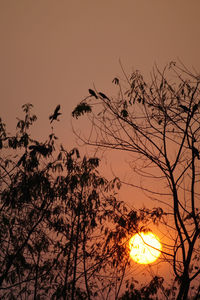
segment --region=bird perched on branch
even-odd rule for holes
[[[55,120],[59,121],[57,120],[59,119],[57,119],[59,115],[61,115],[60,111],[59,113],[60,107],[60,105],[56,105],[58,106],[56,107],[53,114],[49,116],[50,122],[51,123]]]
[[[104,94],[100,92],[99,93],[99,94],[101,97],[110,101],[110,99]]]
[[[98,97],[94,91],[95,90],[89,89],[89,91],[90,95],[96,97],[94,98],[98,99]]]
[[[180,105],[180,106],[184,111],[185,112],[189,112],[190,111],[189,108],[188,108],[184,105]]]
[[[193,146],[192,145],[192,150],[194,154],[194,156],[198,158],[199,161],[200,157],[198,149]]]
[[[191,117],[193,117],[199,106],[199,102],[198,104],[194,104],[191,115]]]

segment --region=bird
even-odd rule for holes
[[[110,101],[110,99],[104,94],[100,92],[99,93],[99,94],[101,97]]]
[[[123,109],[121,112],[121,114],[123,118],[127,118],[128,117],[128,113],[126,109]]]
[[[192,150],[194,154],[194,156],[198,158],[199,161],[200,157],[198,149],[193,146],[192,145]]]
[[[95,90],[89,89],[89,91],[90,95],[96,97],[94,98],[98,99],[98,97],[94,91]]]
[[[192,118],[194,115],[194,114],[198,108],[199,106],[199,104],[195,104],[193,107],[191,115]]]
[[[56,105],[58,106],[56,107],[53,114],[49,116],[50,121],[51,119],[50,123],[51,123],[55,120],[59,121],[57,119],[59,115],[61,115],[60,111],[59,113],[60,107],[60,105]]]
[[[184,105],[180,105],[180,106],[184,111],[185,112],[189,112],[190,110]]]

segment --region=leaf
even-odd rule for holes
[[[61,151],[58,155],[57,160],[62,160],[62,153]]]
[[[18,142],[17,138],[15,137],[11,137],[10,139],[9,137],[8,143],[9,147],[15,149],[16,149],[19,143]]]
[[[92,166],[97,167],[99,166],[99,158],[91,158],[90,157],[89,162]]]
[[[74,110],[73,109],[72,116],[77,118],[77,120],[79,116],[84,115],[84,113],[90,113],[92,111],[91,106],[84,102],[83,102],[79,104],[78,104]]]
[[[94,218],[91,220],[91,227],[93,228],[97,226],[97,224]]]
[[[75,150],[77,158],[80,158],[80,154],[77,148],[75,148]]]
[[[118,223],[121,227],[125,228],[126,226],[126,220],[121,216],[118,221]]]
[[[116,77],[115,77],[112,82],[113,83],[117,85],[119,85],[119,79]]]
[[[24,146],[25,147],[27,147],[29,142],[29,138],[27,133],[23,134],[23,135],[20,140],[20,142],[19,140],[20,144]]]
[[[33,105],[29,103],[25,103],[27,104],[22,105],[22,108],[25,113],[28,113],[33,106]]]
[[[25,126],[25,122],[23,120],[19,120],[16,127],[22,130],[22,132]]]

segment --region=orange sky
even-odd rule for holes
[[[0,0],[0,36],[1,40],[0,53],[0,97],[1,109],[0,117],[9,124],[8,129],[14,128],[16,117],[22,115],[21,106],[28,101],[34,105],[34,110],[39,119],[34,128],[34,134],[45,139],[51,129],[48,117],[57,104],[61,104],[62,117],[60,122],[55,123],[55,131],[69,149],[76,145],[71,128],[71,112],[78,102],[88,94],[88,89],[95,84],[96,88],[108,94],[112,86],[112,79],[116,76],[121,75],[121,69],[118,61],[119,57],[128,73],[134,68],[148,74],[155,63],[162,68],[166,63],[179,57],[189,68],[193,66],[200,72],[200,20],[199,16],[200,8],[200,0],[194,0],[94,0]],[[115,154],[112,165],[105,159],[107,169],[111,168],[115,174],[127,180],[133,180],[134,176],[128,168],[123,155]],[[148,205],[138,190],[132,194],[127,188],[123,193],[123,200],[127,199],[129,203],[133,200],[142,205]]]
[[[200,51],[200,21],[199,17],[200,5],[199,0],[171,0],[167,1],[155,0],[103,0],[99,1],[89,0],[57,0],[0,0],[0,35],[1,39],[0,56],[0,86],[1,116],[11,129],[17,116],[21,115],[21,105],[28,102],[32,103],[39,119],[34,128],[34,134],[45,138],[50,131],[48,116],[60,102],[62,112],[61,121],[55,124],[55,131],[69,149],[76,144],[71,129],[71,113],[76,104],[83,98],[88,95],[88,88],[92,87],[94,82],[96,88],[108,94],[112,86],[112,79],[121,73],[119,62],[119,57],[128,73],[134,68],[148,74],[155,62],[161,67],[171,60],[175,60],[178,56],[188,67],[194,66],[199,71],[200,67],[199,55]],[[127,164],[125,163],[122,171],[121,164],[125,159],[116,155],[114,160],[119,162],[112,166],[114,173],[123,177],[130,178],[133,174],[126,170]],[[109,159],[106,168],[110,168]]]

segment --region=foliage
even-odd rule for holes
[[[92,111],[91,108],[87,103],[83,102],[81,104],[77,105],[77,106],[72,113],[72,116],[77,118],[87,112],[87,113]]]
[[[1,225],[0,238],[0,293],[1,299],[86,299],[100,298],[104,295],[112,298],[115,293],[117,299],[122,285],[125,271],[129,261],[127,242],[131,235],[139,229],[139,223],[148,219],[150,212],[138,212],[127,210],[126,205],[118,200],[116,192],[122,185],[117,177],[110,181],[101,176],[98,171],[99,159],[95,157],[81,159],[78,149],[67,150],[62,146],[56,147],[57,138],[52,132],[44,143],[31,138],[30,130],[31,126],[36,120],[36,116],[31,114],[32,104],[23,105],[24,119],[18,119],[15,135],[8,134],[4,122],[0,120],[0,143],[1,147],[0,168],[0,191],[1,195],[0,206],[0,221]]]
[[[155,276],[150,282],[150,283],[145,286],[144,286],[139,289],[137,289],[133,283],[127,285],[127,289],[123,295],[118,299],[120,300],[148,300],[155,299],[153,296],[155,296],[160,288],[164,288],[162,286],[164,279],[161,277],[159,277]],[[159,299],[159,298],[156,297],[156,299]]]
[[[199,185],[200,163],[200,102],[199,77],[191,72],[181,63],[172,62],[161,72],[156,66],[152,72],[150,82],[145,81],[139,71],[135,71],[129,76],[122,70],[126,79],[114,78],[113,82],[118,90],[117,97],[109,97],[100,92],[95,91],[96,98],[90,93],[87,100],[87,105],[93,108],[91,114],[87,116],[91,125],[91,130],[88,138],[78,137],[87,144],[98,147],[121,150],[134,154],[133,170],[143,178],[153,178],[159,182],[160,190],[156,192],[147,186],[132,186],[143,189],[151,197],[159,196],[158,201],[162,198],[162,207],[166,210],[165,219],[161,213],[160,221],[167,226],[166,233],[171,241],[173,236],[173,244],[166,245],[163,252],[163,257],[172,265],[175,277],[180,286],[177,295],[177,299],[187,299],[192,281],[198,278],[200,274],[199,255],[200,217],[199,199],[200,195]],[[122,218],[121,223],[126,224]]]

